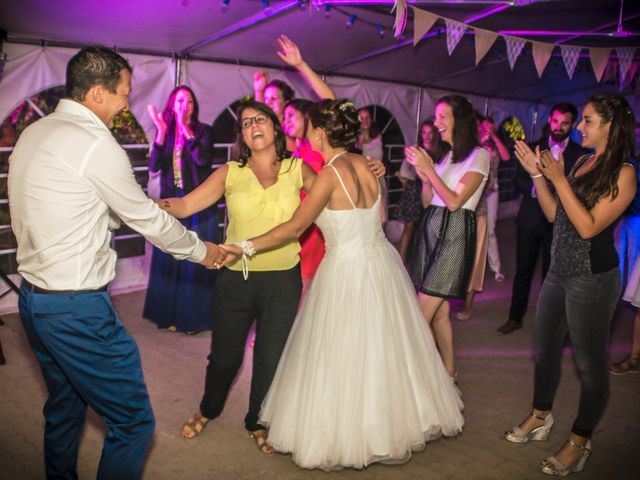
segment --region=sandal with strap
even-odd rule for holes
[[[198,436],[202,432],[204,428],[210,420],[198,413],[196,413],[184,423],[181,432],[181,437],[188,439],[192,439]]]
[[[616,363],[611,364],[609,367],[609,372],[614,375],[622,375],[630,373],[636,373],[640,372],[640,352],[635,354],[631,354],[621,361]]]
[[[566,476],[572,473],[577,473],[584,470],[586,463],[591,453],[591,442],[587,441],[585,445],[581,445],[575,442],[571,439],[568,439],[566,443],[579,450],[582,452],[582,456],[571,466],[565,466],[558,461],[555,456],[551,456],[545,459],[540,465],[541,471],[546,474],[557,476]]]
[[[550,411],[545,417],[538,416],[533,411],[529,416],[544,422],[544,424],[538,427],[534,428],[530,432],[525,433],[520,426],[514,426],[505,433],[505,439],[513,443],[517,443],[522,444],[527,443],[530,441],[546,441],[554,424],[554,417]]]
[[[272,455],[275,453],[275,449],[268,444],[267,441],[268,433],[266,429],[262,429],[258,430],[252,431],[247,431],[249,437],[254,440],[258,448],[263,454]]]

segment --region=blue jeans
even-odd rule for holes
[[[587,275],[560,276],[550,270],[545,278],[538,301],[534,329],[535,372],[534,379],[534,398],[533,407],[540,410],[551,410],[561,373],[561,352],[563,343],[568,331],[572,344],[576,363],[580,373],[581,391],[578,413],[572,428],[572,433],[589,438],[605,410],[609,391],[609,375],[607,371],[609,327],[621,289],[618,267],[604,273]]]
[[[22,284],[19,297],[20,316],[30,343],[39,363],[49,394],[44,407],[45,425],[44,445],[46,476],[50,479],[77,479],[76,469],[78,446],[84,424],[87,405],[91,406],[102,418],[108,429],[97,476],[99,480],[116,479],[138,479],[141,474],[146,449],[153,433],[155,422],[143,376],[138,348],[121,323],[107,292],[75,292],[56,294],[35,293],[33,287]]]

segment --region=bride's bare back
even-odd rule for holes
[[[348,193],[356,207],[365,209],[372,208],[377,200],[379,192],[379,186],[377,178],[374,176],[364,157],[357,154],[348,153],[336,159],[332,164],[336,169],[341,178]],[[336,182],[335,186],[331,194],[327,207],[332,210],[349,210],[353,208],[340,182]],[[328,164],[323,168],[331,168]]]

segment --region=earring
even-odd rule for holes
[[[316,135],[315,138],[316,140],[320,140],[320,136],[318,135]]]

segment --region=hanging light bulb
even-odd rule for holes
[[[230,0],[221,0],[221,6],[222,10],[227,10],[229,6]]]
[[[298,0],[298,4],[300,9],[305,9],[307,5],[307,1],[305,0]]]
[[[376,23],[375,25],[376,31],[377,31],[379,36],[382,38],[385,36],[385,31],[383,27],[380,23]]]
[[[265,14],[269,14],[271,12],[271,8],[270,1],[268,0],[262,0],[262,3],[264,8],[264,12]]]
[[[349,16],[346,23],[346,28],[350,28],[349,29],[353,26],[357,19],[357,15],[353,14]]]

